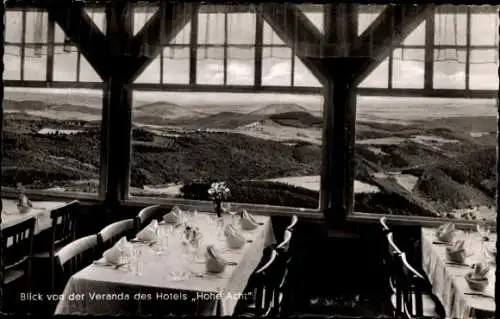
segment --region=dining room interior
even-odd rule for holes
[[[499,6],[418,4],[290,3],[256,2],[252,4],[140,0],[4,0],[0,6],[1,133],[0,304],[1,315],[75,315],[308,317],[349,318],[496,318],[496,281],[499,97]]]

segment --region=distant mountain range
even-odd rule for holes
[[[254,198],[250,185],[243,181],[270,179],[283,177],[319,175],[321,164],[321,145],[306,142],[290,143],[266,138],[266,134],[284,135],[307,131],[317,131],[323,126],[323,119],[308,112],[307,108],[297,104],[279,104],[273,103],[244,112],[236,112],[234,107],[220,108],[213,114],[202,112],[200,107],[188,107],[166,102],[157,102],[136,106],[134,110],[134,153],[132,167],[132,187],[143,188],[142,186],[215,179],[228,179],[237,186],[239,199],[262,204],[262,196],[268,196],[268,204],[316,208],[319,195],[297,188],[284,190],[269,182]],[[382,189],[380,193],[356,194],[356,210],[375,213],[438,216],[440,212],[480,205],[493,205],[496,191],[496,117],[483,116],[449,118],[415,122],[408,125],[358,121],[356,129],[357,138],[356,153],[356,179]],[[4,104],[7,112],[4,123],[5,133],[4,184],[13,186],[18,180],[31,187],[44,188],[69,185],[73,181],[96,180],[98,172],[101,109],[83,104],[47,103],[31,99],[23,101],[6,100]],[[85,133],[69,136],[37,134],[42,128],[63,129],[84,129]],[[192,131],[169,135],[169,128],[154,130],[138,126],[144,124],[194,129]],[[273,128],[260,135],[242,134],[245,128],[256,124]],[[408,190],[399,183],[397,174],[408,174],[416,179],[415,185]],[[224,129],[224,134],[206,132],[207,127]],[[293,204],[294,197],[303,199]],[[87,115],[98,119],[89,121]],[[74,188],[82,187],[80,182]]]

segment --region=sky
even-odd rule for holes
[[[423,50],[404,49],[394,52],[393,73],[393,88],[422,88],[424,77]],[[435,52],[435,57],[446,58],[451,61],[435,61],[434,80],[435,88],[465,89],[465,53],[454,50],[441,50]],[[472,89],[498,89],[498,77],[496,69],[498,65],[498,50],[483,50],[471,52],[470,85]],[[263,74],[262,79],[263,85],[290,85],[292,57],[290,48],[264,48]],[[244,49],[230,48],[228,52],[229,57],[227,78],[228,84],[239,85],[252,85],[254,72],[253,49]],[[199,60],[197,68],[197,79],[199,84],[223,84],[223,51],[220,47],[206,50],[198,50]],[[436,19],[435,43],[444,45],[465,44],[465,15],[439,15]],[[164,53],[164,79],[166,83],[187,84],[189,80],[189,53],[187,49],[173,49],[165,48]],[[472,45],[492,45],[498,42],[498,15],[492,14],[472,15]],[[255,15],[251,14],[229,14],[229,44],[252,44],[254,40]],[[223,44],[223,14],[199,14],[199,43]],[[54,81],[76,81],[76,53],[67,53],[57,47],[54,65]],[[25,80],[45,80],[46,57],[36,57],[34,49],[27,49],[25,63]],[[27,42],[46,41],[46,13],[41,19],[41,25],[36,23],[41,17],[36,13],[28,13],[26,21],[33,21],[27,25]],[[20,64],[19,49],[11,46],[6,48],[5,65],[5,79],[20,79]],[[387,59],[362,82],[360,87],[387,87],[388,71],[388,63]],[[320,86],[319,82],[299,60],[295,58],[294,86]],[[21,14],[16,12],[7,12],[6,38],[7,42],[19,42],[21,31]],[[138,83],[158,83],[160,78],[160,61],[158,57],[135,82]],[[425,23],[421,23],[402,43],[409,45],[424,44]],[[101,81],[85,59],[81,60],[80,81]],[[264,44],[284,44],[266,23],[264,30]],[[360,14],[358,33],[362,33],[367,26],[376,18],[376,14]],[[177,36],[171,43],[182,44],[189,43],[190,23]],[[134,28],[136,33],[153,13],[145,14],[136,14]],[[309,19],[322,31],[322,21],[323,17],[321,13],[306,13]],[[103,15],[94,12],[91,16],[98,27],[103,29]],[[64,35],[60,28],[56,26],[56,41],[64,41]],[[462,64],[451,60],[460,59]]]

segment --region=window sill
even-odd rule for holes
[[[297,217],[307,219],[322,220],[323,216],[318,209],[309,209],[293,207],[277,206],[239,203],[227,202],[227,203],[231,204],[231,208],[236,210],[243,209],[249,210],[254,214],[258,214],[272,216],[285,216],[296,215]],[[194,209],[202,211],[213,211],[213,203],[210,201],[192,200],[172,198],[137,197],[131,197],[122,203],[133,206],[156,205],[177,205],[184,209]]]
[[[289,216],[293,214],[300,218],[316,220],[322,220],[323,216],[319,210],[293,207],[277,206],[239,203],[230,203],[233,209],[245,209],[257,214],[272,216]],[[150,205],[178,205],[184,209],[196,209],[202,211],[213,211],[213,204],[209,201],[204,201],[169,198],[141,197],[130,197],[129,199],[122,201],[122,205],[133,206],[140,208]],[[71,192],[60,192],[37,190],[26,190],[26,193],[32,201],[65,201],[78,200],[85,204],[93,205],[102,203],[104,199],[96,194]],[[15,199],[19,196],[16,189],[6,187],[2,187],[2,198],[8,198]]]
[[[96,194],[89,193],[69,192],[61,192],[38,190],[30,190],[26,190],[26,194],[31,200],[36,201],[67,201],[78,200],[85,204],[98,204],[102,202],[102,198],[101,198]],[[3,187],[1,189],[1,196],[6,199],[10,198],[14,199],[18,198],[18,192],[15,188]]]
[[[471,228],[475,229],[476,225],[476,221],[469,221],[457,219],[438,218],[414,216],[383,215],[355,212],[347,216],[346,220],[349,222],[358,223],[379,223],[380,218],[385,216],[386,220],[389,225],[402,226],[417,226],[433,228],[438,227],[444,223],[448,222],[452,222],[459,228],[463,229],[467,229]],[[492,225],[494,227],[494,231],[496,231],[496,226],[493,222]]]

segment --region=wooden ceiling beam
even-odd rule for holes
[[[405,39],[418,25],[424,21],[427,14],[432,14],[434,5],[420,5],[406,4],[404,5],[393,5],[387,6],[374,22],[360,35],[351,53],[352,56],[367,58],[366,62],[359,64],[354,73],[356,79],[355,83],[359,84],[392,52],[391,43],[399,43]]]
[[[105,79],[108,73],[106,59],[108,53],[106,40],[105,36],[86,13],[83,4],[61,0],[53,0],[51,1],[46,1],[46,8],[48,12],[49,19],[53,19],[61,28],[64,32],[78,48],[102,79]]]
[[[177,2],[161,2],[160,8],[156,12],[146,23],[143,27],[134,37],[130,46],[131,52],[131,56],[140,58],[136,64],[130,67],[131,72],[130,76],[134,81],[142,72],[160,53],[167,44],[171,42],[174,38],[191,20],[192,16],[198,12],[199,4],[195,3]]]
[[[322,56],[325,52],[324,41],[324,37],[318,29],[296,5],[285,5],[281,3],[267,3],[257,6],[257,14],[261,14],[264,19],[277,34],[290,48],[294,48],[296,55],[307,68],[317,77],[320,82],[325,83],[328,77],[321,63],[316,59],[310,59],[309,57],[316,58]]]

